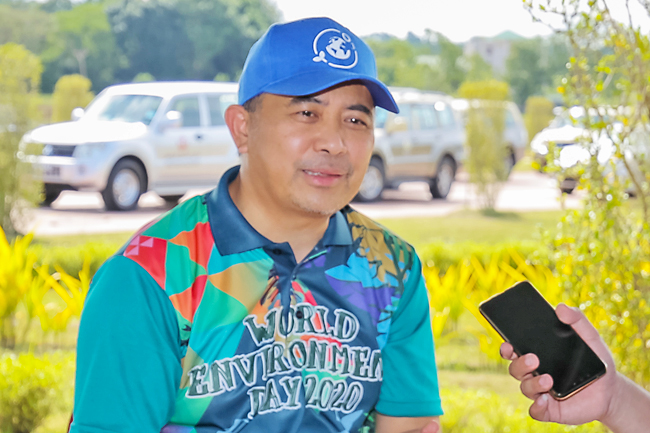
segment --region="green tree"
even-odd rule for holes
[[[117,49],[114,37],[105,12],[105,6],[101,3],[80,3],[71,9],[63,9],[53,13],[56,20],[57,28],[50,36],[48,49],[43,53],[42,57],[45,64],[45,70],[43,79],[44,88],[49,91],[61,75],[77,73],[87,77],[100,89],[114,82],[114,72],[121,65],[123,61]]]
[[[552,101],[542,96],[530,96],[526,101],[525,105],[524,120],[528,134],[529,141],[539,132],[543,129],[546,128],[554,117],[553,111],[554,105]]]
[[[542,66],[540,61],[541,57],[541,38],[534,38],[536,39],[516,41],[512,44],[510,54],[506,62],[506,74],[507,80],[513,92],[514,100],[522,109],[527,98],[532,95],[540,95],[544,84],[548,83],[546,71]]]
[[[466,70],[463,60],[461,47],[450,41],[441,34],[430,30],[425,30],[425,36],[421,38],[411,33],[403,40],[392,36],[380,34],[366,38],[366,42],[370,45],[377,59],[378,72],[380,79],[389,85],[419,88],[425,90],[435,90],[450,93],[455,93],[461,83],[465,80]]]
[[[38,199],[38,187],[26,165],[20,163],[17,157],[19,150],[19,142],[22,135],[34,126],[34,121],[36,116],[35,99],[38,94],[42,67],[39,58],[19,44],[9,43],[0,46],[0,225],[9,236],[13,236],[16,232],[12,218],[18,218],[27,205],[34,202]]]
[[[186,29],[184,17],[176,2],[168,0],[123,0],[108,7],[106,12],[117,46],[126,57],[129,64],[116,72],[116,77],[122,80],[129,81],[140,72],[147,72],[162,80],[184,79],[188,76],[194,54],[194,49]]]
[[[612,349],[619,369],[638,382],[650,387],[650,216],[648,206],[650,195],[650,166],[648,162],[650,123],[650,38],[631,20],[640,18],[630,11],[630,2],[624,2],[628,13],[615,18],[604,0],[527,0],[527,6],[537,20],[556,22],[559,16],[562,27],[558,29],[569,40],[571,57],[560,89],[569,105],[580,105],[586,108],[584,123],[592,132],[591,136],[605,136],[614,148],[610,159],[604,165],[598,158],[603,140],[584,142],[591,156],[581,169],[580,187],[586,192],[582,209],[570,212],[563,220],[557,235],[549,239],[561,283],[574,304],[581,307],[599,330]],[[631,206],[626,190],[633,187],[638,204]],[[548,165],[555,170],[555,156],[550,156]],[[646,15],[650,14],[647,3],[640,2],[646,9]]]
[[[56,122],[69,121],[71,117],[71,113],[74,108],[79,107],[85,108],[90,102],[94,98],[94,94],[90,91],[91,87],[90,79],[78,74],[62,76],[57,82],[52,97],[53,107],[52,118],[52,122]]]
[[[454,43],[445,37],[440,33],[436,33],[438,43],[440,47],[440,64],[443,72],[445,83],[448,84],[450,93],[455,92],[466,79],[466,72],[463,68],[461,59],[463,54],[463,50],[461,46]]]
[[[181,12],[185,21],[184,25],[193,47],[193,59],[188,73],[190,78],[210,80],[218,74],[225,74],[231,80],[236,80],[243,66],[247,54],[251,46],[266,30],[273,23],[279,20],[279,13],[275,7],[266,0],[178,0],[178,8]]]
[[[11,42],[23,45],[32,52],[39,54],[46,48],[48,36],[55,28],[55,23],[52,16],[34,7],[17,9],[9,5],[4,5],[0,4],[0,45]]]
[[[477,82],[490,80],[494,78],[494,74],[491,65],[484,60],[477,52],[468,57],[463,57],[461,60],[463,65],[467,72],[465,77],[468,82]]]
[[[467,154],[465,160],[465,165],[468,172],[470,181],[474,184],[483,209],[490,212],[494,210],[497,198],[503,181],[507,180],[508,174],[506,167],[506,148],[503,138],[505,123],[505,111],[502,103],[509,97],[509,89],[507,83],[494,80],[476,82],[466,82],[462,84],[458,92],[460,97],[469,99],[469,106],[466,117],[466,142]]]

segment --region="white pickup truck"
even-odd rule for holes
[[[224,120],[224,112],[228,106],[237,102],[237,84],[210,82],[155,82],[116,85],[106,88],[92,101],[85,111],[79,107],[72,112],[73,121],[43,126],[27,133],[22,139],[20,156],[32,165],[45,184],[45,204],[51,204],[63,190],[96,191],[101,192],[107,209],[123,211],[136,208],[141,194],[151,190],[170,202],[176,201],[190,189],[207,189],[215,186],[223,173],[230,167],[239,163],[238,153]]]

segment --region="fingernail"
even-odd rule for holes
[[[548,399],[548,394],[542,394],[538,399],[537,401],[539,405],[542,405],[546,403]]]
[[[531,356],[526,356],[524,361],[525,363],[525,365],[529,366],[529,367],[534,365],[535,362],[533,357]]]
[[[539,382],[542,387],[547,387],[551,386],[551,378],[545,375],[540,378]]]

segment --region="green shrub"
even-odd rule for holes
[[[52,98],[52,122],[61,122],[70,120],[72,110],[77,107],[86,107],[95,95],[90,91],[91,87],[91,81],[87,78],[78,74],[64,75],[56,82]]]
[[[466,117],[466,142],[467,154],[465,160],[465,167],[469,175],[469,180],[474,184],[483,209],[494,209],[497,196],[500,189],[500,183],[506,180],[509,174],[510,166],[506,162],[510,160],[504,140],[505,120],[505,112],[502,102],[508,99],[509,89],[507,83],[493,80],[478,82],[464,82],[459,89],[459,95],[469,100],[469,106]]]
[[[420,256],[424,267],[435,267],[442,273],[446,272],[449,267],[458,264],[464,260],[474,258],[480,263],[485,266],[491,262],[493,256],[507,256],[506,253],[515,252],[529,260],[537,261],[536,256],[546,257],[548,254],[547,246],[540,242],[531,241],[523,242],[496,244],[482,244],[470,242],[454,243],[455,244],[443,243],[433,243],[421,249]],[[510,263],[513,267],[515,263],[511,261]]]
[[[132,82],[136,83],[143,82],[154,82],[156,81],[155,77],[151,74],[146,72],[140,72],[142,73],[138,73],[133,79]]]
[[[548,126],[550,122],[554,117],[553,112],[554,105],[552,101],[544,97],[538,96],[530,96],[526,101],[525,105],[524,120],[528,134],[529,141],[539,132]]]
[[[70,367],[73,357],[69,355],[64,357],[60,355],[45,355],[39,358],[31,354],[24,354],[17,356],[13,354],[7,354],[0,357],[0,430],[4,432],[19,433],[27,433],[31,432],[42,423],[44,419],[54,411],[63,410],[70,406],[70,396],[62,397],[62,383],[65,376],[70,374]]]
[[[34,244],[30,246],[29,251],[35,254],[38,258],[38,263],[47,264],[52,266],[57,265],[70,275],[78,275],[81,270],[86,259],[90,260],[90,276],[94,275],[103,262],[116,252],[120,248],[121,244],[115,243],[89,242],[85,244],[70,246],[58,246],[39,244]]]
[[[553,433],[569,432],[580,433],[604,433],[610,431],[598,423],[593,423],[582,426],[566,426],[550,423],[543,423],[533,420],[528,414],[529,401],[523,398],[516,404],[510,400],[492,392],[480,390],[443,389],[440,391],[445,414],[441,419],[443,433],[515,433],[520,432]],[[504,376],[504,380],[511,380],[509,376]]]
[[[38,57],[20,45],[14,43],[0,44],[0,226],[11,238],[17,233],[12,222],[20,219],[22,211],[30,204],[37,203],[42,185],[33,178],[29,165],[20,163],[19,140],[29,129],[33,128],[38,116],[36,105],[42,70],[42,64]]]

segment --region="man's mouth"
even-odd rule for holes
[[[342,174],[337,172],[325,171],[324,171],[302,170],[307,174],[312,176],[331,177],[337,177],[342,176]]]

